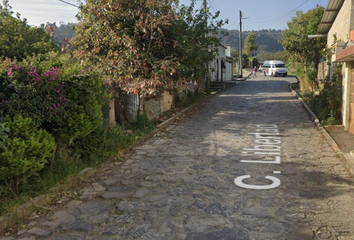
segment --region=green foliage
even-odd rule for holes
[[[308,81],[306,81],[306,77],[304,64],[303,63],[300,63],[296,64],[291,64],[292,68],[295,66],[295,70],[297,79],[299,79],[300,85],[299,87],[302,89],[308,89]]]
[[[242,62],[243,68],[249,67],[248,66],[249,60],[249,56],[246,54],[242,54],[243,59]]]
[[[177,94],[176,96],[176,100],[175,101],[176,107],[187,107],[191,106],[191,105],[199,102],[204,99],[206,95],[198,92],[197,91],[193,93],[193,92],[188,91],[186,95],[181,94]]]
[[[99,127],[85,136],[76,138],[72,145],[73,154],[78,156],[83,162],[91,164],[95,164],[100,163],[107,159],[111,155],[114,148],[114,142],[109,140],[108,130],[105,128]]]
[[[147,113],[142,113],[139,111],[137,116],[137,120],[135,124],[134,124],[136,127],[141,129],[150,125],[151,125],[151,123],[146,114]]]
[[[59,50],[51,40],[48,34],[43,29],[35,27],[31,27],[27,24],[26,20],[21,20],[19,13],[14,17],[9,4],[7,0],[4,0],[2,6],[0,3],[0,30],[1,34],[0,41],[0,59],[8,58],[21,60],[25,58],[34,54],[45,53],[54,50]]]
[[[318,96],[315,96],[314,93],[310,93],[303,95],[304,99],[323,125],[336,124],[341,122],[342,95],[342,79],[341,68],[342,70],[341,63],[333,67],[333,75],[331,80],[326,80],[324,83],[324,88],[320,92]]]
[[[71,144],[75,138],[82,137],[93,131],[102,124],[103,118],[101,109],[103,105],[107,104],[109,97],[108,86],[105,86],[101,77],[97,74],[87,71],[69,58],[64,58],[52,52],[53,55],[34,57],[22,63],[7,61],[0,62],[0,77],[1,81],[0,90],[0,94],[2,101],[0,103],[0,112],[2,116],[8,115],[13,116],[17,114],[21,114],[25,117],[30,117],[43,128],[51,132],[57,139]]]
[[[52,36],[52,39],[57,46],[67,47],[65,46],[67,45],[66,41],[72,39],[74,36],[75,32],[75,28],[76,24],[74,23],[69,23],[59,22],[59,24],[58,25],[55,21],[54,23],[51,23],[47,24],[46,29],[47,27],[47,32],[50,32]]]
[[[324,8],[318,5],[317,7],[305,13],[298,11],[296,17],[293,18],[291,22],[288,22],[288,29],[283,32],[283,39],[281,42],[286,52],[289,59],[287,63],[291,68],[296,69],[304,68],[302,69],[305,73],[305,77],[307,77],[307,71],[312,62],[315,69],[317,70],[318,64],[323,53],[322,50],[326,44],[326,38],[308,38],[308,35],[315,34],[317,33],[317,29],[321,21],[324,10]],[[310,82],[309,87],[314,87],[313,79],[309,79]],[[306,86],[301,86],[302,90],[306,88]]]
[[[258,46],[255,43],[256,36],[255,32],[250,32],[247,36],[244,43],[244,53],[248,55],[250,57],[255,56],[255,52],[258,50]]]
[[[154,123],[150,121],[146,121],[145,123],[141,121],[139,122],[138,120],[138,122],[128,127],[124,125],[113,125],[108,133],[109,141],[113,141],[114,142],[114,146],[116,151],[121,151],[126,149],[130,147],[138,140],[150,133],[155,129],[155,125]]]
[[[214,59],[218,51],[217,47],[213,48],[210,46],[219,46],[220,40],[217,36],[219,29],[223,24],[223,21],[214,22],[217,17],[218,17],[219,13],[213,16],[208,9],[206,14],[202,9],[194,11],[195,1],[192,1],[189,7],[183,5],[178,13],[179,18],[174,23],[171,32],[176,42],[178,43],[179,47],[174,50],[174,54],[179,61],[180,66],[178,70],[179,77],[182,79],[197,81],[200,85],[202,80],[204,80],[208,70],[208,63]],[[210,24],[209,25],[205,23],[206,21]]]
[[[308,69],[307,74],[307,78],[309,82],[309,83],[311,86],[313,92],[318,86],[317,74],[317,70],[313,68],[309,68],[311,69]]]
[[[65,84],[66,95],[68,100],[68,108],[63,115],[63,117],[56,122],[57,127],[54,129],[58,134],[61,139],[68,139],[70,144],[77,138],[85,137],[99,127],[103,122],[102,106],[107,103],[108,98],[107,91],[102,84],[102,80],[96,75],[81,75],[77,76],[72,76]]]
[[[215,43],[217,38],[212,34],[222,22],[218,22],[215,26],[206,24],[215,21],[215,16],[211,16],[210,12],[205,13],[199,10],[194,16],[193,7],[182,7],[178,13],[175,7],[178,1],[172,0],[154,0],[148,1],[142,0],[134,1],[124,0],[120,1],[88,0],[80,9],[79,17],[81,21],[76,28],[76,32],[73,42],[77,49],[76,54],[79,58],[86,60],[105,75],[116,82],[116,86],[127,93],[146,95],[156,94],[162,90],[174,91],[175,87],[181,85],[187,78],[204,79],[207,69],[207,62],[212,59],[215,53],[213,49],[209,52],[208,47]]]
[[[244,47],[245,45],[245,40],[248,35],[253,32],[256,36],[255,40],[255,44],[260,48],[258,50],[261,52],[273,53],[275,52],[282,51],[284,50],[283,46],[278,41],[282,39],[282,31],[280,30],[271,29],[267,30],[263,29],[264,30],[254,31],[243,31],[242,36],[242,43]],[[239,49],[239,30],[230,30],[222,29],[222,30],[226,36],[225,38],[226,44],[231,46],[236,49]],[[222,37],[222,35],[219,36]]]
[[[51,157],[55,144],[54,138],[46,131],[38,128],[38,126],[29,118],[24,118],[20,115],[16,115],[12,120],[8,117],[4,119],[4,124],[5,122],[10,130],[8,137],[2,144],[4,147],[0,154],[0,182],[9,184],[8,186],[17,188],[22,183],[26,182],[28,178],[32,177],[34,175],[38,174],[39,171],[43,169],[49,157]]]
[[[285,62],[288,60],[287,55],[285,51],[271,52],[265,52],[260,50],[258,54],[257,55],[257,60],[258,58],[260,62],[264,62],[266,60],[279,60]]]
[[[7,124],[5,123],[1,123],[0,121],[0,151],[3,151],[5,147],[5,144],[4,144],[8,138],[8,137],[10,130],[7,126]]]
[[[246,49],[246,39],[249,34],[254,33],[256,37],[255,38],[254,43],[257,48],[257,53],[256,57],[261,62],[271,59],[281,60],[286,62],[287,58],[282,53],[284,50],[283,46],[278,42],[283,39],[281,30],[277,30],[271,29],[267,30],[263,29],[258,31],[244,31],[242,35],[243,45]],[[219,37],[224,39],[226,45],[232,46],[233,49],[239,50],[239,30],[228,30],[222,29],[222,32],[226,35],[225,37],[220,34]],[[240,57],[238,54],[236,55],[232,54],[235,60]]]

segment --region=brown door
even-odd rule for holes
[[[352,62],[351,74],[350,95],[350,119],[349,130],[353,135],[354,133],[354,70],[353,65],[354,67],[354,62]]]

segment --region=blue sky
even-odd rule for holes
[[[305,12],[319,5],[326,7],[329,0],[302,0],[298,1],[292,0],[270,0],[266,1],[262,0],[206,0],[211,12],[220,11],[221,13],[220,19],[229,19],[229,24],[224,26],[226,29],[239,29],[239,11],[241,10],[244,18],[242,27],[245,31],[265,29],[278,29],[283,30],[287,28],[287,23],[296,15],[296,11],[300,10]],[[76,16],[78,9],[70,5],[64,3],[59,0],[9,0],[10,5],[13,7],[13,11],[21,13],[21,18],[26,18],[29,24],[38,26],[42,23],[51,22],[76,22]],[[63,0],[74,5],[78,5],[78,0]],[[191,0],[180,0],[180,4],[189,4]],[[197,7],[201,7],[203,0],[197,0]]]

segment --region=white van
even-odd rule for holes
[[[264,61],[262,69],[265,76],[281,76],[285,77],[287,76],[287,72],[288,70],[284,62],[276,60],[266,60],[268,61]]]

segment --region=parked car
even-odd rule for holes
[[[262,67],[262,70],[265,76],[281,76],[285,77],[287,76],[287,72],[288,70],[284,62],[276,60],[269,60],[265,61]]]

